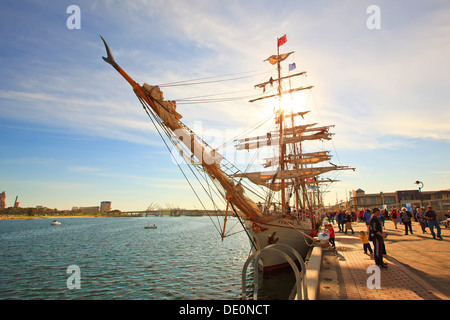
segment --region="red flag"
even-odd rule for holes
[[[286,33],[285,35],[278,39],[278,47],[279,47],[286,43],[287,41]]]

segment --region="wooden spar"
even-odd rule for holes
[[[222,241],[224,240],[225,236],[225,231],[227,220],[229,206],[231,198],[230,196],[229,199],[227,201],[225,214],[224,221],[223,229],[222,234]]]
[[[115,61],[113,56],[109,48],[109,47],[103,37],[100,35],[101,38],[105,46],[105,48],[107,52],[107,57],[102,57],[104,61],[112,65],[132,87],[135,93],[143,99],[155,110],[156,108],[155,103],[151,100],[146,98],[147,95],[143,91],[141,86],[132,79]]]
[[[298,73],[282,77],[281,80],[287,79],[295,76],[299,76],[307,73],[305,72],[302,72]],[[272,80],[268,80],[270,81],[267,81],[263,83],[255,85],[255,87],[263,88],[264,87],[274,81]]]
[[[245,195],[245,191],[239,184],[235,184],[234,180],[220,169],[220,164],[215,157],[211,155],[205,150],[205,146],[186,130],[186,128],[176,117],[160,107],[161,101],[158,101],[158,106],[155,102],[155,98],[150,96],[144,88],[149,85],[141,86],[132,79],[115,61],[105,40],[101,36],[107,52],[107,57],[103,57],[104,61],[112,65],[132,87],[137,96],[148,104],[157,115],[161,118],[162,115],[168,119],[163,119],[164,125],[178,136],[181,131],[182,136],[191,137],[191,139],[179,139],[193,154],[201,164],[203,168],[209,176],[217,181],[224,189],[226,193],[230,197],[229,202],[235,204],[249,220],[266,222],[274,219],[273,217],[263,216],[255,203]]]
[[[288,90],[281,92],[281,94],[279,93],[271,95],[258,98],[250,100],[249,101],[249,102],[253,102],[264,99],[269,98],[275,97],[276,96],[280,96],[281,98],[281,95],[290,93],[302,90],[306,90],[314,88],[312,87],[314,86],[309,86],[307,87],[301,87]],[[280,62],[277,63],[280,64]],[[277,80],[278,82],[278,79]]]
[[[325,166],[321,167],[309,167],[289,169],[276,171],[261,171],[241,173],[237,173],[232,175],[234,177],[239,178],[241,177],[249,179],[256,183],[257,180],[264,181],[269,181],[275,179],[286,179],[301,178],[303,179],[312,178],[318,175],[331,171],[346,170],[353,169],[346,166]]]
[[[290,154],[286,156],[286,161],[289,161],[294,162],[298,160],[304,159],[306,160],[317,157],[326,157],[324,156],[331,158],[331,154],[330,156],[329,153],[330,151],[318,151],[320,152],[316,152],[304,153],[296,155]],[[273,157],[263,158],[266,162],[270,162],[275,161],[279,158]]]
[[[286,136],[289,134],[306,132],[307,131],[322,130],[325,128],[331,127],[331,126],[316,128],[309,129],[307,128],[315,125],[318,123],[313,123],[315,124],[305,124],[307,125],[296,126],[292,128],[285,128],[284,132]],[[279,132],[277,131],[271,131],[273,132],[268,132],[267,134],[259,136],[251,137],[236,139],[235,141],[239,143],[247,142],[251,142],[254,140],[259,140],[266,139],[275,138],[279,137]],[[306,111],[308,112],[297,113],[294,115],[298,115],[302,116],[310,111]],[[285,115],[285,118],[288,118],[289,115]]]
[[[247,150],[269,146],[274,146],[280,144],[284,144],[284,145],[303,141],[310,140],[317,140],[319,139],[330,140],[333,134],[326,132],[319,132],[314,134],[308,135],[301,135],[293,137],[284,137],[281,139],[278,137],[267,139],[258,140],[250,142],[240,143],[235,146],[237,150]]]

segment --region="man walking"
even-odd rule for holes
[[[345,218],[345,214],[344,212],[340,210],[338,214],[337,215],[337,219],[339,230],[338,232],[344,232],[344,224],[343,222]]]
[[[370,234],[370,238],[373,242],[374,246],[374,257],[375,263],[378,267],[383,268],[387,268],[387,264],[383,262],[383,254],[386,254],[385,244],[384,243],[384,238],[387,236],[383,232],[381,223],[380,218],[380,212],[378,208],[373,209],[373,214],[370,220],[369,224]]]
[[[408,228],[410,232],[412,234],[413,234],[412,227],[412,223],[411,221],[412,215],[410,211],[408,211],[406,207],[403,207],[400,216],[403,223],[405,227],[405,235],[408,235]]]
[[[424,217],[427,220],[428,226],[434,239],[436,239],[436,235],[434,231],[434,227],[436,227],[437,231],[437,238],[441,239],[442,241],[441,233],[441,229],[438,221],[437,220],[437,216],[435,211],[433,210],[431,205],[430,205],[426,208],[429,209],[425,212]]]
[[[370,210],[371,209],[365,209],[364,216],[365,222],[368,230],[369,232],[369,223],[372,216]]]

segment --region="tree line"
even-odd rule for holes
[[[51,216],[74,216],[72,215],[81,216],[97,216],[101,215],[110,216],[124,216],[120,210],[114,210],[107,212],[84,212],[80,209],[70,210],[62,210],[47,208],[36,207],[24,208],[7,207],[9,208],[0,209],[0,215],[17,216],[46,216],[44,215]]]

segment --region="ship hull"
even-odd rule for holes
[[[253,249],[260,250],[272,244],[284,244],[294,248],[304,259],[311,247],[312,241],[308,236],[312,234],[312,230],[310,220],[304,221],[300,221],[288,218],[280,218],[267,223],[255,222],[248,220],[246,222],[246,230],[254,244]],[[269,250],[261,255],[260,265],[264,271],[274,271],[290,265],[284,256],[273,250]],[[297,260],[293,254],[287,250],[282,250],[286,253],[295,261]]]

